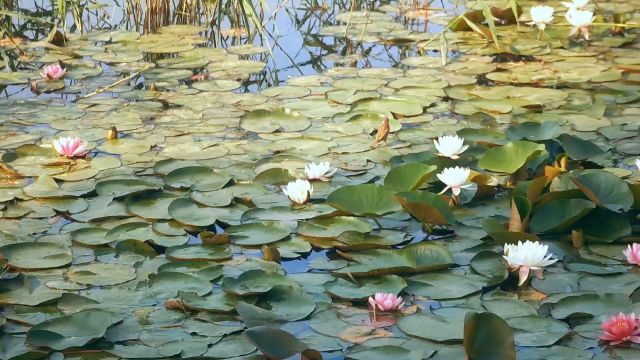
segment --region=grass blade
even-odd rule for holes
[[[500,47],[497,36],[497,30],[495,24],[494,18],[491,12],[491,10],[485,1],[480,1],[481,8],[488,25],[491,34],[491,38],[492,38],[495,44],[497,49],[500,50]]]

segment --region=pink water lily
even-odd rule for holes
[[[77,137],[61,137],[58,139],[53,141],[53,146],[57,152],[61,155],[69,158],[78,157],[85,155],[89,151],[87,150],[88,142],[84,141]]]
[[[640,244],[636,243],[633,244],[629,245],[628,245],[627,249],[623,251],[623,253],[626,257],[627,261],[629,264],[640,265]]]
[[[635,343],[640,343],[640,327],[639,320],[633,312],[629,315],[619,313],[618,315],[614,315],[602,324],[603,335],[599,337],[601,340],[608,341],[610,345],[617,345],[629,341]]]
[[[52,64],[44,66],[43,71],[40,73],[42,77],[46,79],[47,80],[58,80],[64,77],[65,73],[66,73],[66,69],[63,69],[60,65],[56,64]]]
[[[368,302],[373,311],[375,321],[376,315],[376,310],[383,312],[391,312],[398,311],[402,309],[405,303],[401,297],[396,295],[392,293],[377,293],[372,297],[368,297]]]

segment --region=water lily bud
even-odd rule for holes
[[[106,140],[114,140],[118,138],[118,131],[115,125],[112,125],[108,131],[107,133]]]
[[[263,254],[263,258],[265,261],[269,261],[279,263],[281,262],[281,256],[276,246],[272,245],[263,245],[261,249]]]

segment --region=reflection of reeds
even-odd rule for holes
[[[262,32],[262,21],[266,4],[265,0],[149,0],[126,0],[124,8],[125,24],[130,28],[147,33],[156,32],[160,27],[172,24],[210,25],[214,29],[221,30],[223,25],[227,25],[234,29],[244,30],[248,33]]]
[[[170,0],[146,0],[146,10],[144,18],[144,33],[155,32],[159,28],[163,26],[171,24],[171,4]]]

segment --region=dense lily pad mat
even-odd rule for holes
[[[0,252],[5,270],[0,281],[0,340],[2,359],[51,358],[129,358],[282,359],[301,354],[308,359],[447,359],[640,358],[638,346],[604,349],[598,342],[601,323],[614,313],[637,311],[640,277],[621,252],[637,239],[640,181],[633,157],[640,155],[637,115],[639,93],[636,29],[614,37],[604,27],[594,29],[591,42],[568,40],[564,29],[551,28],[541,41],[533,29],[506,21],[497,28],[501,50],[471,32],[447,33],[449,45],[461,55],[443,65],[441,57],[415,56],[404,58],[398,67],[386,69],[331,68],[322,74],[293,78],[258,93],[238,89],[265,65],[251,56],[264,48],[203,48],[202,28],[188,25],[167,27],[157,34],[141,35],[120,31],[71,36],[65,51],[35,43],[25,48],[34,66],[55,59],[68,69],[71,82],[37,83],[35,88],[54,96],[0,100],[0,144],[3,166],[0,170]],[[339,25],[323,27],[321,36],[344,36],[356,42],[403,43],[426,50],[440,49],[428,33],[406,30],[392,15],[400,8],[392,4],[375,11],[338,14]],[[521,240],[540,240],[559,261],[520,287],[503,257],[504,246]],[[305,165],[327,161],[336,172],[326,181],[314,181],[309,204],[294,205],[280,188],[292,180],[305,178]],[[378,291],[399,294],[407,304],[400,312],[372,314],[367,298]],[[60,136],[76,136],[88,142],[89,155],[72,159],[58,156],[51,143]],[[470,168],[468,183],[455,198],[437,175],[446,167]],[[431,141],[442,134],[459,135],[469,147],[456,158],[442,156]],[[87,93],[147,67],[138,85],[126,82],[102,96],[80,98]],[[0,75],[0,85],[25,84],[40,76],[32,67]],[[605,18],[622,12],[637,16],[636,2],[618,6],[597,2]],[[388,139],[374,147],[375,132],[385,115],[390,117]],[[79,90],[77,102],[56,95]],[[104,139],[113,124],[118,128],[118,138]],[[450,14],[433,19],[444,24],[452,19]]]

